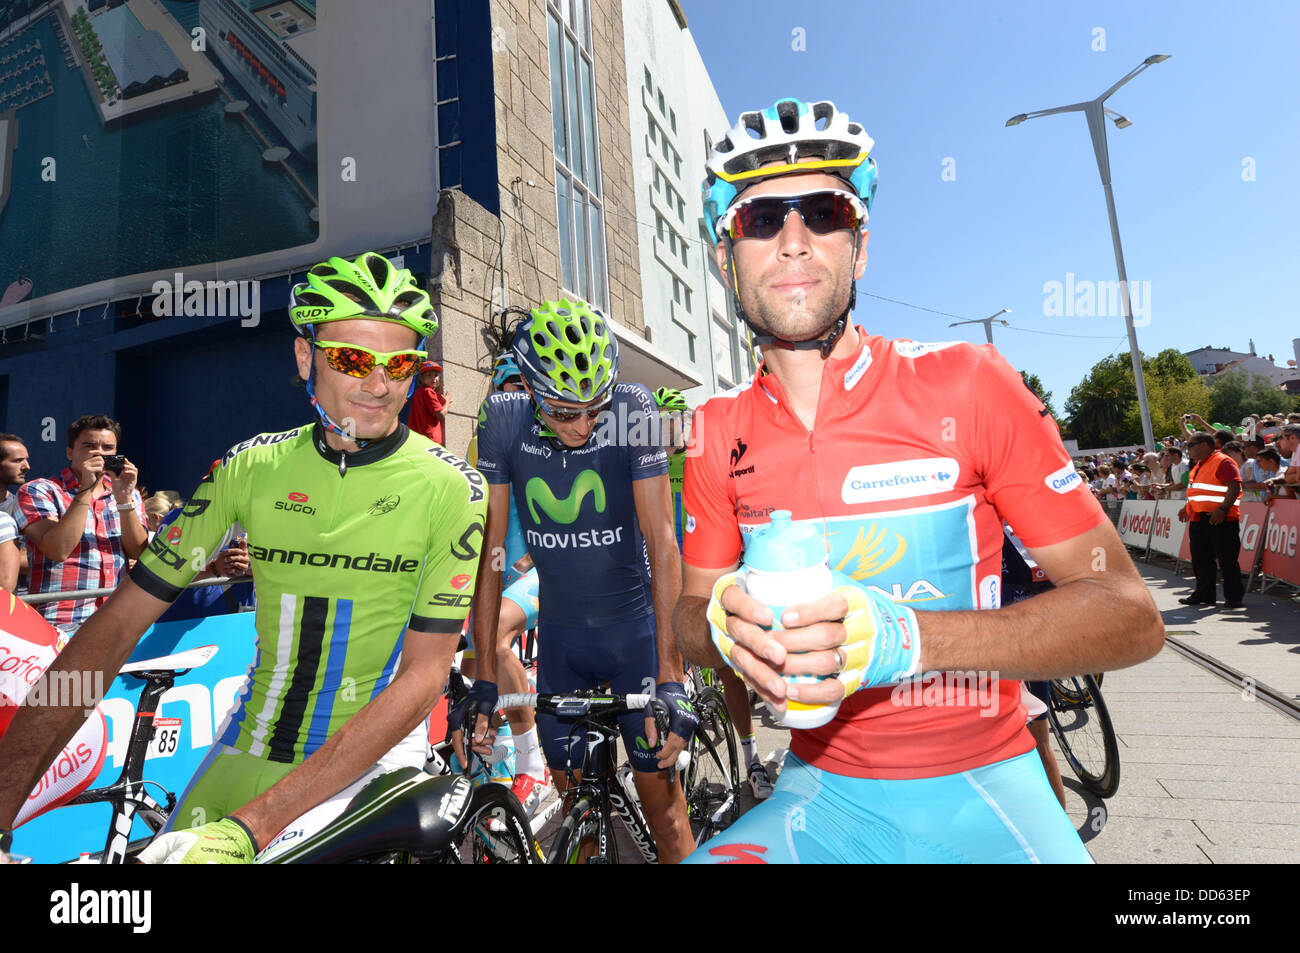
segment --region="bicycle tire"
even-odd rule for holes
[[[690,744],[690,762],[681,777],[692,831],[697,845],[732,824],[739,816],[741,786],[738,755],[738,745],[723,693],[717,688],[709,687],[698,693],[693,700],[700,720]]]
[[[1070,679],[1060,679],[1052,680],[1052,683],[1063,698],[1072,703],[1084,703],[1086,696],[1082,690],[1077,689],[1072,678]],[[1099,689],[1103,683],[1104,673],[1094,673],[1093,677]]]
[[[1120,766],[1117,737],[1102,695],[1093,675],[1082,675],[1069,679],[1053,680],[1049,694],[1048,715],[1050,726],[1068,763],[1085,788],[1101,798],[1108,798],[1116,794],[1120,779]],[[1061,691],[1060,683],[1065,683],[1065,691]]]
[[[599,807],[594,796],[584,795],[579,797],[566,816],[546,858],[546,864],[576,864],[586,845],[595,843],[595,850],[591,856],[599,856]]]
[[[457,825],[452,862],[458,861],[463,864],[528,864],[541,863],[540,850],[532,833],[530,823],[519,802],[509,789],[499,784],[486,784],[475,788],[464,818]]]

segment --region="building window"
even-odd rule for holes
[[[737,379],[734,339],[734,328],[725,321],[715,315],[713,332],[714,354],[715,366],[720,377],[726,379],[729,385]]]
[[[547,5],[553,137],[562,286],[598,307],[607,307],[607,284],[604,219],[594,96],[594,69],[591,52],[591,31],[586,0],[551,0]]]
[[[675,113],[670,107],[669,112],[670,126],[673,132],[676,133],[677,129]]]

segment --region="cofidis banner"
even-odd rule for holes
[[[143,776],[179,797],[202,760],[235,703],[253,659],[255,639],[254,612],[154,625],[146,632],[129,661],[154,658],[205,645],[219,645],[218,653],[205,665],[179,677],[160,703]],[[34,819],[16,830],[14,851],[32,856],[36,862],[59,862],[74,859],[81,853],[103,850],[112,808],[106,803],[60,807]],[[145,682],[130,676],[118,676],[107,692],[101,707],[108,724],[107,752],[100,772],[89,787],[93,789],[110,784],[120,775],[138,701]],[[150,832],[144,821],[137,819],[130,839],[147,837]],[[166,801],[158,786],[149,784],[149,793],[157,800]]]

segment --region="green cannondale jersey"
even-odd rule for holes
[[[272,761],[298,764],[392,681],[405,638],[427,633],[452,635],[460,633],[475,587],[486,508],[486,485],[478,472],[452,453],[400,425],[394,434],[345,457],[328,447],[319,423],[282,433],[258,435],[233,447],[199,484],[178,521],[155,537],[131,574],[132,581],[159,598],[172,601],[205,564],[233,521],[248,531],[250,563],[257,591],[257,653],[248,685],[220,742]]]

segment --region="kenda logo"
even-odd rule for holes
[[[932,458],[855,467],[850,470],[842,484],[841,497],[845,503],[877,502],[950,492],[955,488],[960,470],[959,464],[953,458]]]
[[[435,444],[426,451],[453,467],[463,475],[469,485],[469,503],[478,502],[486,498],[485,481],[481,473],[467,462],[439,445]]]
[[[148,933],[151,929],[151,890],[109,890],[83,889],[74,881],[68,890],[57,890],[50,894],[51,905],[49,919],[52,924],[130,924],[134,933]]]
[[[1049,489],[1062,494],[1067,493],[1083,482],[1072,462],[1067,464],[1045,477],[1044,482]]]
[[[579,517],[584,499],[590,494],[594,497],[596,512],[603,513],[606,507],[606,490],[600,475],[595,470],[585,469],[577,475],[567,496],[562,498],[557,497],[546,481],[540,477],[532,477],[525,486],[525,501],[534,523],[541,524],[538,507],[553,521],[565,525],[573,524]]]

